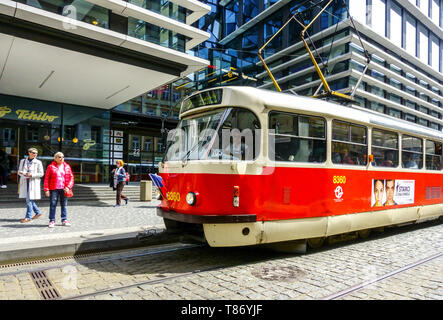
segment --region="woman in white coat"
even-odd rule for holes
[[[21,223],[29,222],[40,217],[41,213],[34,200],[41,199],[41,191],[40,180],[44,175],[44,171],[43,166],[41,161],[36,159],[38,154],[38,150],[34,148],[30,148],[28,151],[28,158],[22,159],[20,162],[18,174],[20,176],[19,189],[19,198],[25,198],[27,205],[27,209],[25,218],[21,220]],[[31,219],[32,213],[33,210],[35,214]]]

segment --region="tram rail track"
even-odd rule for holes
[[[229,261],[220,261],[219,257],[224,255],[219,251],[208,250],[208,246],[201,244],[185,244],[177,242],[152,246],[148,246],[144,248],[134,248],[129,254],[126,250],[108,251],[101,253],[93,253],[76,256],[38,260],[39,264],[61,261],[66,263],[48,265],[44,266],[38,265],[34,267],[8,271],[0,267],[0,277],[15,276],[28,273],[33,277],[42,273],[43,284],[55,281],[55,288],[62,288],[61,294],[46,298],[44,294],[40,292],[42,299],[76,300],[100,296],[99,299],[106,299],[107,294],[118,296],[124,294],[125,290],[142,286],[148,288],[155,285],[178,279],[184,279],[191,276],[249,263],[260,263],[268,261],[270,257],[275,258],[279,255],[275,251],[270,256],[268,252],[264,254],[253,253],[249,250],[239,250],[231,255]],[[110,272],[118,274],[134,275],[141,275],[141,277],[129,278],[122,277],[125,282],[118,280],[107,280],[105,286],[97,286],[93,284],[84,286],[79,285],[73,292],[60,287],[61,281],[56,280],[62,269],[69,266],[89,267],[87,269],[94,270],[99,273],[104,272]],[[437,253],[434,249],[433,254],[412,263],[411,259],[404,261],[404,266],[394,270],[390,269],[385,270],[385,274],[328,295],[327,294],[334,291],[329,287],[324,296],[317,298],[323,300],[335,300],[352,294],[411,269],[430,262],[443,256],[443,252]],[[282,271],[283,277],[287,277],[288,267],[280,269],[276,268],[272,272]],[[173,261],[181,261],[186,267],[175,268],[178,264]],[[179,253],[179,251],[196,249],[197,251]],[[79,273],[83,278],[83,268],[77,268]],[[401,230],[393,230],[393,234],[402,234]],[[110,269],[108,265],[117,265],[117,269]],[[404,228],[413,230],[419,227],[410,226]],[[269,280],[273,277],[258,277],[260,279]],[[431,253],[429,251],[421,253],[421,257]],[[383,235],[377,235],[373,239],[381,239]],[[314,253],[326,250],[325,248],[321,250],[314,250]],[[33,279],[36,286],[39,279]],[[333,245],[330,250],[340,246]],[[301,277],[299,281],[303,282],[303,272]],[[252,270],[261,271],[261,267]],[[47,277],[44,271],[49,271]],[[34,260],[33,265],[38,263]],[[310,275],[311,279],[316,278]],[[7,272],[1,273],[2,270]]]
[[[73,300],[91,297],[119,291],[128,289],[144,285],[152,285],[180,278],[184,278],[193,275],[210,271],[215,271],[229,266],[225,265],[220,265],[216,266],[207,268],[201,270],[199,269],[189,272],[185,272],[185,273],[167,277],[160,279],[151,280],[139,282],[134,284],[124,286],[120,286],[120,287],[101,290],[91,293],[74,296],[63,299],[61,300]]]
[[[0,273],[0,277],[17,275],[23,273],[29,273],[50,270],[56,268],[63,268],[68,266],[81,265],[85,265],[103,262],[109,262],[111,261],[128,259],[170,252],[205,246],[200,244],[192,244],[186,245],[177,243],[175,247],[160,249],[152,249],[152,251],[109,258],[100,258],[84,261],[80,261],[89,257],[98,256],[103,254],[107,254],[111,255],[116,253],[115,251],[111,252],[98,252],[76,256],[69,256],[54,258],[43,259],[29,262],[25,263],[16,263],[8,265],[2,265],[3,269],[11,267],[24,265],[31,264],[41,264],[66,260],[75,260],[77,261],[64,264],[52,266],[24,269],[4,273]]]
[[[394,276],[402,273],[408,270],[424,264],[438,258],[443,256],[443,252],[442,252],[429,256],[418,261],[412,263],[376,278],[368,281],[366,281],[356,285],[327,296],[320,300],[335,300],[344,297],[367,287],[371,285],[382,281],[390,278]]]

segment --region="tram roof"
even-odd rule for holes
[[[235,105],[248,107],[254,110],[254,106],[260,108],[277,109],[283,111],[297,112],[327,116],[336,118],[347,121],[369,124],[383,127],[387,129],[395,130],[443,140],[443,133],[401,119],[397,119],[380,113],[357,106],[346,106],[333,102],[309,97],[299,96],[287,93],[278,92],[269,90],[243,86],[227,86],[200,91],[199,93],[216,89],[223,89],[223,105]]]

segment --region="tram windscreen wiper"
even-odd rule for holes
[[[187,159],[189,156],[195,149],[200,143],[202,141],[197,141],[197,143],[192,146],[188,151],[182,158],[181,161],[189,160]]]

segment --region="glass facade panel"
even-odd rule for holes
[[[236,30],[239,26],[238,11],[239,13],[239,1],[237,0],[235,1],[231,1],[225,8],[224,15],[225,13],[225,25],[224,23],[225,30],[225,34],[226,36]]]
[[[0,119],[1,123],[0,134],[0,148],[5,150],[10,159],[11,170],[10,179],[16,181],[16,170],[18,163],[27,153],[27,148],[34,147],[39,151],[39,159],[43,162],[45,169],[53,160],[53,155],[59,151],[63,152],[66,160],[72,167],[76,182],[107,182],[109,178],[109,172],[110,140],[109,136],[110,120],[110,112],[102,109],[82,107],[31,99],[0,95]]]
[[[71,166],[77,182],[99,182],[108,181],[109,177],[109,155],[110,147],[109,140],[110,118],[110,112],[99,109],[65,105],[63,107],[63,125],[64,131],[62,149],[65,155],[65,159]]]
[[[134,37],[138,39],[144,40],[158,45],[176,50],[181,52],[185,52],[185,45],[187,37],[172,31],[147,23],[147,22],[130,17],[128,17],[128,35]]]
[[[128,0],[129,4],[130,3],[138,6],[155,12],[183,23],[187,22],[186,21],[186,9],[174,3],[168,1],[162,0]]]
[[[250,0],[246,1],[243,1],[243,24],[247,22],[259,14],[259,0]]]
[[[92,24],[104,28],[109,29],[109,10],[103,7],[98,6],[83,0],[68,1],[64,0],[26,0],[25,4],[47,11],[65,16],[72,19]],[[68,21],[63,22],[63,26],[69,29],[76,26],[74,25],[70,25]]]

